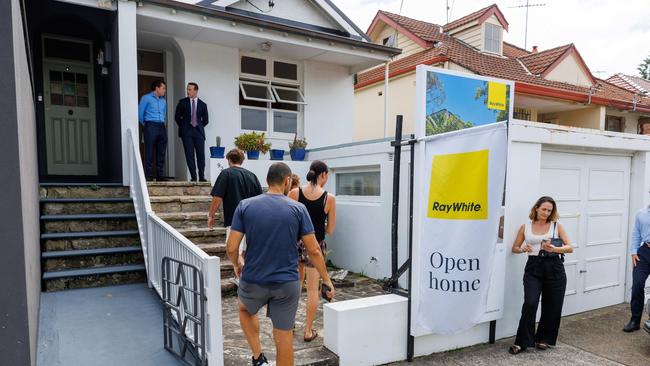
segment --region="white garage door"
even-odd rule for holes
[[[565,265],[568,281],[563,313],[565,315],[581,312],[624,302],[627,250],[630,171],[631,157],[595,155],[548,151],[543,151],[541,170],[541,194],[553,197],[557,202],[560,215],[560,221],[566,229],[574,248],[574,253],[566,256]]]

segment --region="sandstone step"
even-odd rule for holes
[[[97,267],[81,269],[71,269],[60,271],[43,272],[44,289],[47,291],[56,291],[65,289],[95,287],[122,284],[146,282],[146,274],[144,264],[136,264],[132,265],[112,266]]]
[[[117,237],[139,235],[138,230],[117,230],[113,231],[99,231],[77,232],[50,233],[45,233],[41,234],[41,239],[44,240],[58,239],[81,238],[108,237]]]
[[[196,245],[198,246],[198,247],[208,254],[212,256],[217,256],[221,258],[223,259],[221,260],[227,260],[226,257],[226,244],[224,243],[201,243]]]
[[[127,197],[120,197],[118,198],[44,198],[40,200],[41,204],[41,212],[46,215],[63,214],[81,214],[104,213],[133,213],[134,209],[132,199]]]
[[[207,211],[203,212],[163,212],[157,213],[158,216],[173,227],[177,229],[207,227]],[[215,217],[215,226],[223,226],[222,214],[218,211]]]
[[[154,196],[150,198],[152,210],[157,213],[160,212],[203,212],[207,213],[213,197],[208,196]]]
[[[62,237],[46,238],[42,240],[43,244],[43,250],[48,252],[51,251],[76,250],[80,250],[104,248],[111,248],[135,246],[140,246],[140,239],[137,231],[132,231],[130,235],[116,236],[77,237],[72,236]]]
[[[120,231],[127,230],[137,230],[137,222],[135,219],[135,214],[123,214],[89,214],[67,215],[45,215],[41,216],[42,230],[46,233],[88,232],[107,232],[116,230]]]
[[[222,278],[221,281],[221,292],[222,298],[225,297],[229,297],[234,296],[236,295],[237,285],[230,279],[234,277],[231,277],[227,278]]]
[[[129,197],[129,188],[119,185],[99,185],[85,184],[75,185],[71,184],[65,185],[64,184],[60,185],[41,184],[40,189],[40,197],[45,198],[125,198]]]
[[[142,264],[144,260],[142,250],[134,252],[112,253],[93,255],[77,255],[69,257],[63,257],[51,258],[45,257],[43,260],[43,271],[50,272],[74,269],[78,269],[97,268],[105,266],[128,265]]]
[[[214,229],[200,228],[195,228],[179,229],[178,231],[187,238],[194,243],[198,245],[199,244],[216,243],[225,242],[225,238],[226,232],[225,228],[219,227]]]
[[[212,188],[211,184],[208,182],[148,182],[147,184],[150,197],[157,196],[209,196]]]

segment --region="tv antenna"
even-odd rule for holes
[[[508,8],[525,8],[526,12],[525,23],[525,34],[524,49],[527,49],[527,36],[528,18],[528,14],[529,8],[534,7],[541,7],[547,5],[544,3],[531,4],[530,5],[529,0],[526,0],[526,4],[525,5],[511,6]]]

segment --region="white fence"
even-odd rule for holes
[[[206,315],[205,320],[207,360],[210,365],[223,365],[223,350],[220,263],[220,258],[210,256],[203,251],[156,215],[151,209],[147,187],[137,141],[131,129],[127,129],[130,194],[134,203],[149,285],[162,297],[162,276],[161,265],[164,257],[169,257],[192,265],[200,269],[203,275],[206,299]],[[193,335],[192,330],[188,328],[188,335]],[[195,304],[188,303],[189,308]]]

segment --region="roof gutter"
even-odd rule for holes
[[[358,41],[322,32],[308,30],[301,28],[248,16],[229,12],[224,10],[212,8],[201,7],[172,0],[137,0],[137,2],[141,2],[199,14],[211,16],[227,20],[255,26],[260,26],[277,31],[291,33],[349,45],[375,52],[380,52],[388,54],[392,57],[401,53],[401,49],[376,44],[368,42]]]
[[[382,72],[382,76],[377,77],[373,79],[355,85],[354,88],[356,90],[385,80],[385,76]],[[404,74],[414,71],[416,69],[417,65],[414,65],[407,68],[398,70],[388,74],[388,79]],[[442,62],[449,61],[448,57],[444,56],[438,56],[423,62],[418,65],[431,65]]]
[[[637,103],[614,100],[601,97],[591,96],[582,93],[566,91],[558,89],[535,85],[519,82],[515,82],[515,92],[555,98],[573,101],[588,104],[593,104],[612,107],[619,109],[636,111],[639,112],[650,112],[650,106],[640,105]]]

